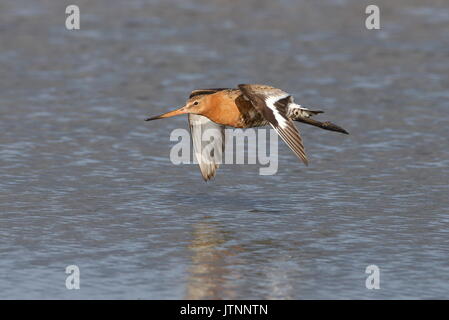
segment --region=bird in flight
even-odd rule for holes
[[[308,166],[308,161],[300,133],[292,121],[297,121],[318,127],[327,130],[348,134],[346,130],[328,121],[322,122],[312,119],[313,116],[324,112],[310,110],[295,103],[292,96],[280,89],[268,85],[250,84],[241,84],[236,88],[218,88],[193,90],[184,106],[176,110],[145,119],[148,121],[172,117],[177,115],[188,114],[188,118],[194,150],[203,177],[206,182],[214,176],[219,164],[213,152],[204,152],[204,148],[210,148],[210,150],[224,150],[224,130],[226,126],[238,128],[249,128],[270,125],[303,163]],[[216,130],[220,133],[218,139],[214,138],[213,144],[206,144],[202,139],[201,133],[209,129]]]

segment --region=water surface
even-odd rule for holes
[[[3,0],[0,4],[0,257],[0,298],[127,299],[315,299],[448,298],[449,176],[448,126],[449,90],[449,5],[443,1],[376,1],[381,8],[381,31],[364,29],[366,1],[336,1],[195,1],[187,0],[77,1],[81,11],[81,31],[67,31],[64,26],[65,3],[54,1]],[[227,165],[220,169],[215,180],[204,184],[196,165],[174,166],[169,160],[171,130],[188,126],[184,117],[146,123],[143,119],[182,104],[191,89],[203,87],[232,87],[239,83],[268,83],[292,93],[300,103],[327,111],[321,117],[339,124],[351,133],[348,137],[299,124],[311,163],[306,169],[288,148],[280,143],[279,172],[273,176],[259,176],[258,165]],[[65,289],[65,267],[74,264],[81,270],[81,290]],[[365,289],[365,268],[374,263],[381,271],[381,290]]]

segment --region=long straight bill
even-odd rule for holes
[[[187,113],[184,108],[185,107],[183,107],[176,110],[172,111],[156,116],[145,119],[145,121],[149,121],[158,119],[167,118]]]

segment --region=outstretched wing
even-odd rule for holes
[[[216,123],[203,116],[189,113],[188,118],[194,151],[194,153],[199,165],[201,173],[205,181],[207,181],[213,177],[222,160],[225,140],[224,135],[224,130],[225,126]]]
[[[239,87],[245,97],[249,99],[253,105],[265,118],[294,153],[303,161],[305,165],[308,165],[308,161],[300,134],[298,130],[291,120],[287,117],[288,105],[293,102],[293,98],[287,93],[279,89],[268,86],[260,85],[256,85],[240,84]]]
[[[213,88],[209,89],[196,89],[192,91],[189,97],[189,99],[196,96],[201,95],[206,95],[216,93],[216,92],[231,89],[229,88]]]

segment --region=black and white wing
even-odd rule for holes
[[[308,161],[300,133],[292,121],[292,120],[287,117],[288,107],[290,103],[293,103],[293,98],[287,93],[279,89],[273,87],[262,85],[256,85],[242,84],[238,86],[243,94],[264,117],[295,154],[303,161],[305,165],[308,165]]]
[[[207,181],[213,177],[222,160],[225,140],[224,131],[225,126],[216,123],[201,115],[189,114],[188,117],[189,124],[193,146],[195,156],[200,168],[201,173],[205,181]]]

